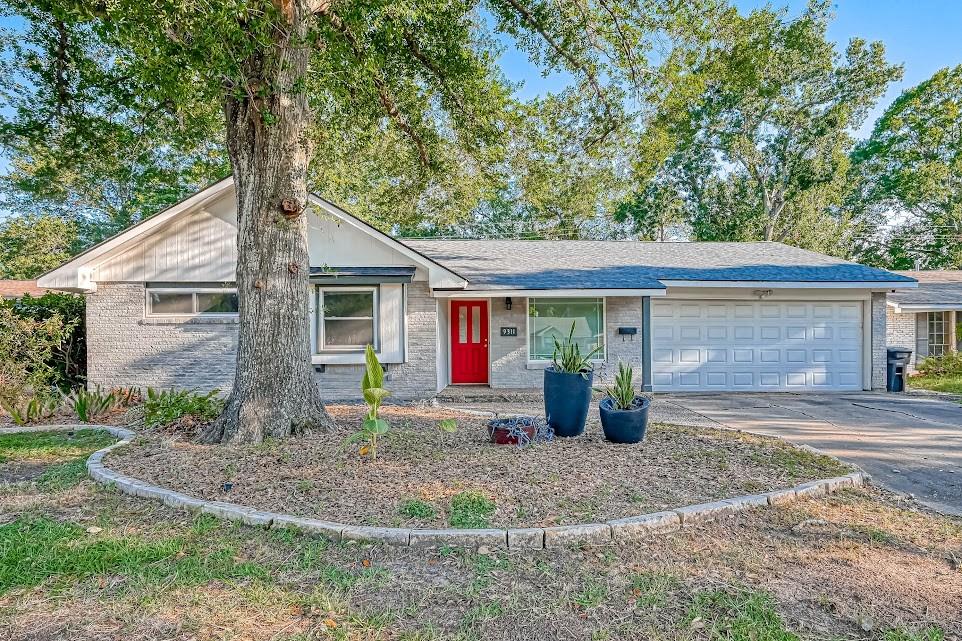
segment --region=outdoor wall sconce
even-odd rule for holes
[[[505,300],[505,309],[507,310],[511,310],[512,308],[512,300],[510,297],[506,297]]]

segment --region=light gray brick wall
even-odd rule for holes
[[[404,363],[387,366],[386,373],[389,388],[396,397],[411,399],[429,398],[437,392],[437,365],[438,325],[437,300],[432,297],[428,282],[416,281],[406,286],[406,328],[407,356]]]
[[[168,388],[173,387],[206,391],[214,389],[229,390],[234,374],[238,327],[235,319],[195,319],[187,323],[166,319],[145,319],[145,287],[143,283],[99,283],[97,292],[87,295],[86,311],[88,364],[88,385]]]
[[[540,388],[544,382],[542,368],[529,368],[527,361],[527,339],[526,332],[527,298],[513,298],[512,310],[505,310],[504,298],[494,298],[490,300],[491,312],[491,388]],[[642,305],[640,297],[613,297],[606,300],[606,325],[607,359],[604,365],[596,370],[596,376],[607,382],[612,382],[619,359],[634,365],[637,385],[641,385],[641,335]],[[619,326],[638,327],[638,333],[633,340],[629,337],[623,338],[616,333]],[[502,326],[518,328],[518,337],[502,337],[499,330]]]
[[[916,360],[916,325],[917,315],[913,313],[896,313],[892,307],[887,306],[886,315],[886,326],[887,346],[900,347],[905,347],[914,350],[908,371],[914,371]]]
[[[886,316],[887,312],[886,293],[882,292],[874,292],[871,300],[872,320],[872,389],[882,389],[886,388],[887,368],[887,329]]]
[[[186,322],[173,319],[145,318],[145,287],[143,283],[99,283],[97,292],[87,296],[88,385],[105,387],[124,386],[228,391],[232,383],[235,367],[238,327],[236,319],[195,319]],[[385,366],[387,385],[398,399],[428,398],[434,394],[436,386],[436,305],[425,282],[415,282],[408,286],[407,313],[408,363]],[[327,400],[359,400],[363,365],[328,365],[323,372],[316,373],[323,397]]]

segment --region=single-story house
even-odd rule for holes
[[[918,280],[918,288],[899,290],[888,296],[887,323],[889,345],[905,347],[913,350],[909,371],[913,371],[916,364],[928,356],[936,356],[962,349],[960,334],[962,327],[962,270],[934,270],[930,271],[902,271],[897,274]]]
[[[386,369],[387,386],[400,398],[429,397],[450,385],[485,385],[495,388],[539,388],[556,339],[572,330],[585,352],[600,344],[596,363],[604,372],[622,360],[634,365],[645,391],[768,391],[859,390],[885,387],[887,293],[917,286],[912,278],[776,243],[400,239],[381,232],[332,203],[312,195],[308,215],[309,239],[312,360],[323,394],[330,399],[357,398],[365,344],[373,344]],[[228,389],[234,372],[238,317],[235,285],[236,223],[233,183],[229,177],[91,249],[39,279],[41,286],[87,295],[88,378],[91,385]]]
[[[16,280],[4,279],[0,281],[0,296],[5,300],[14,300],[22,298],[28,294],[34,297],[42,296],[47,290],[37,286],[37,282],[33,280]]]

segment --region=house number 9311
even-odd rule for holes
[[[503,337],[517,337],[518,333],[517,327],[500,327],[500,335]]]

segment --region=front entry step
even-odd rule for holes
[[[506,388],[494,389],[488,386],[474,385],[452,385],[439,392],[436,397],[440,402],[455,403],[492,402],[523,402],[530,403],[543,401],[543,395],[542,390],[534,388]]]

